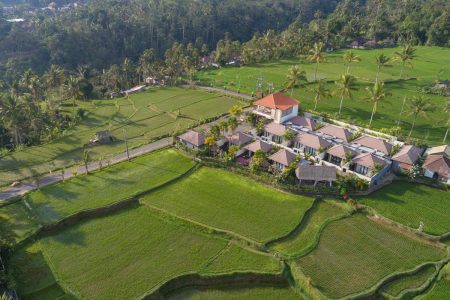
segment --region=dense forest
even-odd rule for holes
[[[249,1],[233,0],[96,0],[87,2],[76,8],[56,13],[39,10],[26,16],[26,22],[14,23],[6,22],[6,16],[0,15],[0,79],[3,92],[0,103],[0,147],[16,148],[21,145],[37,144],[55,137],[64,129],[73,125],[83,113],[75,110],[72,116],[60,115],[59,106],[63,100],[104,97],[143,81],[145,77],[168,78],[169,84],[176,84],[182,78],[191,78],[204,64],[202,57],[222,65],[235,60],[247,64],[285,57],[292,57],[308,53],[315,43],[321,42],[325,49],[335,49],[347,47],[355,41],[373,47],[382,47],[407,44],[450,46],[450,3],[446,0],[345,0],[338,1],[320,0],[253,0]]]

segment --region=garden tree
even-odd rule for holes
[[[376,81],[377,83],[379,78],[379,74],[380,72],[382,67],[387,67],[390,60],[390,58],[389,57],[382,53],[375,57],[375,62],[377,66]]]
[[[83,155],[83,159],[82,157],[84,168],[85,166],[86,174],[90,173],[89,172],[88,167],[90,160],[90,154],[88,150],[84,150]]]
[[[353,153],[351,151],[347,151],[345,154],[345,156],[343,160],[343,164],[351,163],[353,159]]]
[[[446,105],[444,107],[444,112],[447,114],[445,122],[446,122],[447,127],[443,140],[443,142],[445,145],[446,141],[450,127],[450,101],[447,101]]]
[[[352,50],[347,50],[343,57],[343,61],[345,62],[347,67],[346,70],[346,74],[349,74],[350,66],[353,63],[357,63],[361,61],[361,60],[360,56],[356,55]]]
[[[67,80],[65,84],[65,90],[69,99],[72,99],[73,103],[73,107],[77,106],[76,105],[76,100],[81,94],[79,87],[79,85],[80,79],[73,75],[70,75],[67,79]]]
[[[228,128],[233,132],[235,131],[238,126],[238,122],[236,117],[230,117],[228,120]]]
[[[316,111],[318,103],[319,103],[322,98],[327,98],[331,96],[330,90],[326,88],[326,82],[323,80],[319,80],[315,86],[312,90],[315,96],[314,97],[314,111]]]
[[[229,62],[233,60],[236,57],[240,55],[241,51],[241,45],[239,41],[232,41],[230,38],[229,34],[225,34],[225,38],[217,42],[216,48],[214,52],[214,55],[215,61],[222,65],[224,65]]]
[[[108,70],[101,75],[101,78],[103,85],[107,87],[108,91],[116,92],[120,92],[122,89],[122,72],[121,68],[117,65],[112,65]]]
[[[303,69],[302,71],[300,65],[296,65],[290,67],[287,74],[285,84],[284,83],[285,88],[290,89],[291,89],[291,96],[292,98],[294,88],[299,86],[301,85],[301,81],[307,81],[306,73]]]
[[[292,130],[288,129],[287,129],[284,134],[283,136],[284,142],[285,140],[288,144],[289,145],[291,144],[293,139],[294,139],[295,135],[295,134]]]
[[[260,135],[264,132],[264,127],[265,125],[263,120],[259,120],[256,124],[255,129],[256,127],[257,134]]]
[[[268,162],[267,154],[263,151],[261,150],[257,150],[254,154],[251,159],[250,165],[249,166],[251,171],[255,173],[255,172],[259,172],[262,171],[267,164]]]
[[[239,150],[239,146],[235,145],[233,145],[229,147],[227,152],[224,156],[224,158],[225,162],[229,163],[229,162],[233,161],[236,155],[236,154]]]
[[[323,46],[324,46],[322,42],[318,42],[320,43],[314,43],[313,49],[312,47],[309,51],[309,53],[308,60],[316,64],[314,74],[314,81],[317,81],[317,75],[318,67],[320,63],[325,62],[325,55],[323,52]]]
[[[224,134],[228,131],[229,125],[227,121],[222,121],[219,123],[219,127],[222,135],[226,135]]]
[[[369,95],[368,100],[373,103],[373,107],[371,117],[369,123],[369,127],[371,127],[374,115],[375,115],[377,108],[379,104],[388,94],[384,89],[384,82],[380,81],[380,82],[377,81],[372,88],[366,88],[367,91]]]
[[[338,115],[340,116],[341,114],[343,103],[344,97],[346,96],[350,99],[354,98],[353,97],[352,95],[352,91],[357,90],[355,86],[356,82],[356,78],[351,75],[346,74],[341,76],[340,80],[336,81],[335,83],[337,87],[335,91],[335,94],[339,95],[340,99],[340,103]]]
[[[124,62],[122,64],[122,70],[125,77],[124,80],[124,84],[125,88],[129,88],[130,87],[130,83],[132,83],[130,76],[134,71],[134,65],[132,61],[128,58],[125,58]]]
[[[415,55],[416,48],[409,44],[407,44],[402,47],[400,51],[398,51],[394,52],[394,59],[397,61],[401,62],[400,80],[401,78],[402,80],[405,65],[407,65],[413,68],[412,61],[416,56]]]
[[[419,95],[421,96],[413,96],[409,105],[409,109],[406,112],[407,115],[413,116],[413,120],[409,134],[408,133],[408,138],[410,137],[412,133],[416,123],[417,117],[420,116],[426,118],[428,113],[434,111],[435,109],[434,105],[431,103],[429,99],[424,97],[425,96]]]
[[[373,167],[371,172],[371,176],[373,176],[380,172],[384,167],[380,164],[379,163],[375,163]]]
[[[230,115],[238,118],[242,113],[242,107],[238,105],[233,105],[230,110],[229,113]]]
[[[210,129],[209,134],[211,136],[216,140],[218,140],[220,138],[221,134],[221,129],[219,125],[215,124],[213,125],[212,125]]]
[[[5,129],[10,133],[14,140],[14,143],[16,146],[22,144],[21,126],[23,125],[23,118],[24,114],[25,103],[22,102],[20,98],[12,93],[6,93],[1,95],[0,102],[0,119]]]
[[[154,66],[156,62],[156,58],[157,58],[155,50],[152,48],[148,49],[145,49],[140,56],[139,59],[137,70],[139,74],[139,81],[144,81],[147,76],[153,75],[154,77],[155,68]]]
[[[213,147],[215,147],[217,142],[216,137],[212,135],[208,135],[205,139],[205,145],[207,145],[209,151],[209,155],[211,155]]]

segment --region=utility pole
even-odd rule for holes
[[[129,151],[127,137],[125,128],[124,127],[123,131],[125,143],[127,157],[128,161],[130,160]]]
[[[400,123],[400,117],[403,112],[404,107],[406,100],[406,96],[404,96],[402,105],[400,113],[399,118],[397,121],[397,127],[399,127]]]

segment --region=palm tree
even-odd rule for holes
[[[79,79],[76,77],[72,75],[68,77],[65,87],[67,93],[70,99],[72,99],[73,103],[73,107],[77,106],[76,105],[76,98],[80,95],[79,86]]]
[[[126,58],[125,59],[122,65],[122,69],[125,75],[125,84],[127,89],[129,86],[129,75],[132,71],[133,73],[133,67],[134,69],[133,63],[130,59]]]
[[[89,173],[88,166],[88,165],[90,161],[90,154],[88,150],[84,150],[83,155],[83,162],[86,172],[87,175]]]
[[[228,128],[231,129],[231,130],[233,133],[238,126],[238,122],[236,118],[237,117],[230,117],[228,120]]]
[[[361,60],[360,56],[356,55],[351,49],[344,54],[343,59],[347,66],[346,74],[349,74],[350,65],[353,63],[357,63],[361,61]]]
[[[18,97],[12,93],[4,94],[0,101],[0,120],[4,125],[4,127],[12,133],[12,137],[14,138],[14,142],[16,146],[22,143],[20,131],[21,117],[23,114],[24,109],[24,105],[20,97]]]
[[[356,81],[355,77],[351,75],[346,74],[341,76],[340,80],[335,82],[337,86],[335,93],[340,95],[340,103],[338,115],[339,115],[340,117],[342,108],[344,97],[347,96],[351,99],[353,98],[352,93],[353,90],[356,90],[355,85]]]
[[[312,62],[316,63],[314,77],[314,81],[317,81],[317,72],[319,63],[321,63],[325,61],[325,56],[323,52],[322,51],[323,47],[323,43],[321,42],[317,43],[315,43],[313,48],[309,50],[310,55],[308,56],[308,60]]]
[[[376,81],[377,82],[378,82],[379,74],[381,70],[382,67],[387,67],[390,60],[390,58],[389,57],[382,53],[375,57],[375,61],[377,66]]]
[[[445,144],[448,134],[450,127],[450,101],[447,101],[445,108],[444,106],[444,111],[447,115],[447,118],[446,123],[447,127],[446,132],[443,139],[443,143]]]
[[[296,65],[289,68],[288,75],[287,73],[286,79],[285,86],[287,89],[291,89],[291,96],[292,98],[294,88],[298,86],[302,80],[307,81],[306,73],[303,69],[302,71],[300,66]]]
[[[402,51],[397,51],[394,53],[394,57],[396,61],[400,61],[402,64],[400,75],[400,79],[402,79],[404,68],[406,64],[412,68],[413,67],[411,61],[416,57],[415,54],[416,48],[408,44],[409,45],[404,45],[401,50]]]
[[[366,89],[369,94],[368,100],[373,103],[373,108],[371,116],[369,123],[369,127],[371,127],[374,115],[376,112],[378,104],[385,98],[387,94],[384,90],[384,82],[376,82],[372,88],[366,88]]]
[[[314,99],[315,103],[314,108],[314,110],[315,112],[319,101],[324,97],[330,97],[331,95],[330,91],[326,88],[324,80],[319,80],[317,83],[316,87],[313,90],[313,91],[315,95]]]
[[[409,110],[405,113],[408,115],[412,115],[413,117],[413,122],[408,137],[408,139],[411,135],[415,126],[416,121],[418,116],[420,115],[426,118],[428,112],[431,112],[435,110],[435,108],[428,98],[426,98],[423,96],[417,96],[419,97],[414,96],[409,106]]]
[[[217,142],[214,136],[212,135],[208,135],[205,139],[204,143],[206,144],[209,150],[209,151],[210,156],[212,152],[212,148],[216,145]]]
[[[222,135],[224,135],[228,129],[228,122],[224,121],[222,121],[219,123],[219,127],[221,131]]]
[[[235,106],[232,106],[229,112],[231,116],[238,117],[242,114],[242,107],[238,105],[233,105]]]

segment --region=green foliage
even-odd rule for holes
[[[267,154],[261,150],[257,150],[252,157],[249,166],[251,171],[255,173],[258,173],[264,170],[264,167],[267,166],[268,163]]]

